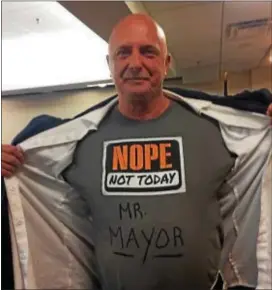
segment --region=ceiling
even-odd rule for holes
[[[77,83],[99,81],[110,77],[106,60],[107,50],[107,42],[101,38],[69,12],[57,2],[49,1],[45,2],[6,2],[2,3],[3,12],[2,31],[2,90],[4,91],[28,89],[47,88],[60,85],[64,86]]]
[[[253,2],[245,1],[226,1],[224,2],[145,2],[143,3],[150,15],[154,17],[163,27],[168,37],[168,43],[170,50],[175,58],[179,73],[183,75],[185,81],[198,80],[192,76],[199,76],[200,81],[215,77],[225,71],[238,71],[247,70],[259,66],[262,60],[271,46],[272,42],[272,1],[257,1]],[[253,20],[263,20],[253,22]]]
[[[163,27],[166,32],[169,50],[174,60],[169,76],[182,76],[185,83],[193,83],[219,80],[224,71],[233,72],[255,68],[261,65],[269,65],[268,58],[272,43],[272,1],[240,1],[208,2],[204,1],[192,2],[152,1],[147,2],[101,1],[60,1],[59,3],[81,21],[81,27],[92,29],[95,33],[107,41],[114,24],[127,14],[139,12],[149,14]],[[18,38],[32,32],[41,33],[63,31],[69,29],[73,29],[74,25],[68,18],[58,18],[58,9],[52,9],[44,2],[2,2],[2,40]]]
[[[61,31],[75,28],[74,27],[74,22],[70,22],[68,18],[62,17],[58,17],[61,7],[51,2],[2,2],[2,39],[6,40],[20,37],[25,36],[31,33],[37,33],[41,34],[44,33]]]

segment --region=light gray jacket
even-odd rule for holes
[[[16,289],[76,289],[85,288],[93,282],[89,279],[94,271],[90,265],[93,258],[92,245],[92,238],[86,234],[92,225],[92,217],[87,214],[89,210],[79,194],[64,181],[61,173],[72,161],[73,154],[78,142],[91,130],[98,130],[98,126],[108,111],[118,100],[114,99],[106,105],[69,122],[39,134],[27,140],[20,144],[26,155],[26,161],[22,168],[14,177],[5,180],[10,209],[13,256]],[[221,269],[217,269],[224,275],[225,287],[240,285],[255,287],[257,284],[259,289],[272,289],[271,278],[271,174],[268,164],[271,157],[272,135],[269,118],[259,114],[244,112],[216,105],[208,101],[188,99],[183,98],[168,91],[164,91],[171,97],[184,102],[190,106],[199,114],[204,114],[218,121],[222,136],[228,149],[238,156],[231,174],[228,179],[228,189],[221,193],[220,203],[226,240],[222,254]],[[259,225],[257,229],[250,226],[255,222]],[[256,262],[252,261],[252,251],[256,258]]]

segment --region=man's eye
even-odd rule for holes
[[[117,55],[121,57],[125,57],[129,55],[129,51],[121,50],[119,51],[118,51]]]
[[[155,57],[155,53],[152,51],[145,51],[144,54],[146,56],[150,58],[151,58]]]

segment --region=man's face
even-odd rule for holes
[[[152,95],[161,89],[163,80],[165,77],[169,68],[170,58],[167,54],[166,45],[158,35],[158,32],[154,28],[146,26],[140,23],[139,24],[133,23],[133,24],[117,31],[112,38],[110,42],[109,65],[112,77],[119,92],[126,96]]]

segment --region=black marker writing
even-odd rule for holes
[[[130,256],[132,251],[137,251],[141,252],[142,258],[142,263],[145,263],[149,255],[150,249],[158,249],[153,257],[157,257],[159,258],[166,257],[183,257],[182,248],[184,245],[184,241],[182,235],[182,231],[179,227],[175,226],[168,229],[161,228],[157,229],[154,226],[148,230],[146,229],[124,228],[120,226],[114,227],[109,227],[110,243],[113,249],[113,252],[121,252]]]
[[[166,230],[164,229],[160,229],[159,234],[157,236],[156,242],[155,244],[158,249],[163,248],[165,248],[168,244],[170,240],[168,236],[168,234]]]
[[[130,219],[135,219],[139,218],[142,219],[143,217],[143,213],[141,210],[140,205],[137,201],[137,203],[133,203],[132,205],[128,202],[124,204],[119,204],[119,217],[121,221],[122,219],[123,221],[124,217],[128,217]]]

